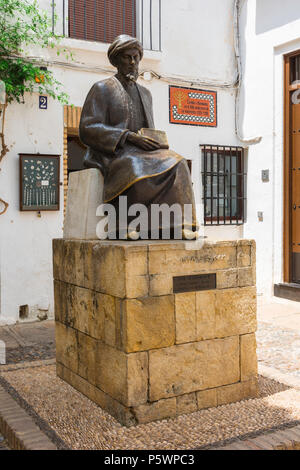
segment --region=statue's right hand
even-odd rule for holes
[[[155,140],[145,136],[142,136],[133,132],[129,132],[127,136],[127,141],[138,147],[144,149],[142,150],[151,151],[156,150],[160,148],[160,143],[156,141]]]

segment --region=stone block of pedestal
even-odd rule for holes
[[[97,209],[103,202],[103,194],[104,180],[101,172],[97,169],[88,169],[86,170],[77,171],[69,173],[67,201],[63,235],[65,239],[93,240],[97,239],[96,228],[100,218],[96,216]]]

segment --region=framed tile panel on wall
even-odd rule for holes
[[[58,155],[32,154],[19,154],[20,168],[20,211],[54,211],[59,210],[60,206],[60,156]]]

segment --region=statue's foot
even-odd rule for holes
[[[199,233],[197,231],[193,231],[188,229],[183,229],[182,232],[182,238],[185,240],[195,240],[199,238]]]
[[[199,238],[199,234],[197,231],[193,231],[188,229],[183,229],[182,232],[182,239],[185,240],[196,240]],[[138,240],[140,237],[140,233],[134,230],[127,232],[127,240]]]
[[[140,234],[137,231],[133,230],[127,233],[127,239],[130,240],[138,240],[140,238]]]

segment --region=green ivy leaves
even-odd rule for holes
[[[67,59],[72,58],[72,56],[65,48],[61,49],[57,46],[61,37],[52,33],[52,18],[44,11],[40,10],[37,0],[0,0],[0,79],[5,83],[7,102],[16,101],[20,103],[24,103],[24,93],[27,92],[31,93],[37,89],[36,77],[40,76],[41,72],[39,63],[26,57],[25,47],[35,45],[45,48],[49,47],[57,49],[57,55],[64,54]],[[43,81],[37,84],[40,94],[47,94],[64,104],[68,104],[68,95],[62,91],[62,84],[56,80],[51,70],[43,71]]]

